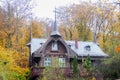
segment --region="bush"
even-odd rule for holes
[[[115,54],[114,56],[110,57],[110,58],[105,60],[101,65],[103,67],[99,68],[102,73],[103,74],[105,78],[113,79],[120,78],[120,54]]]

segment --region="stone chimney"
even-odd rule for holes
[[[75,48],[78,49],[78,41],[79,40],[75,39]]]

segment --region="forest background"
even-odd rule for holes
[[[26,78],[29,73],[28,65],[29,49],[26,45],[30,40],[30,27],[32,27],[32,32],[33,38],[48,38],[50,33],[51,33],[54,23],[54,21],[53,20],[48,18],[44,19],[37,18],[33,17],[31,10],[34,6],[31,2],[31,0],[3,0],[5,1],[0,1],[3,5],[0,5],[0,80],[26,80]],[[114,66],[119,66],[118,64],[114,62],[114,58],[118,59],[120,52],[120,1],[113,3],[109,3],[108,0],[99,0],[95,3],[89,2],[80,2],[80,4],[73,4],[69,6],[65,7],[65,6],[57,8],[58,13],[57,16],[57,21],[59,30],[62,36],[65,40],[74,40],[76,39],[82,41],[96,41],[105,53],[107,53],[111,58],[107,61],[106,61],[109,65],[108,69]],[[114,72],[110,72],[111,74],[115,74]],[[111,64],[114,63],[115,65]],[[120,62],[120,60],[117,61]]]

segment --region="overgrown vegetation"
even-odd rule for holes
[[[105,66],[103,67],[99,67],[99,69],[102,73],[103,74],[105,79],[113,80],[114,79],[119,79],[120,77],[120,54],[114,54],[114,56],[110,56],[110,58],[105,60],[100,66]]]
[[[84,2],[79,3],[81,4],[76,4],[65,7],[60,7],[58,11],[60,10],[61,14],[57,14],[58,16],[59,26],[59,30],[65,40],[72,40],[76,39],[84,41],[93,41],[93,36],[96,35],[96,39],[99,44],[99,46],[103,49],[105,53],[106,53],[111,56],[105,60],[104,61],[101,65],[103,67],[97,68],[98,70],[102,72],[103,76],[106,78],[113,79],[120,78],[120,46],[120,17],[119,13],[117,9],[117,5],[109,4],[108,0],[98,0],[98,2],[96,2],[96,4]],[[32,33],[34,38],[39,38],[44,37],[42,38],[47,38],[52,30],[53,22],[53,20],[47,19],[43,20],[31,19],[31,12],[32,6],[30,0],[0,0],[0,80],[26,80],[26,75],[27,77],[29,72],[28,67],[28,61],[29,51],[26,45],[30,40],[30,27],[32,27],[33,31]],[[86,71],[91,71],[93,70],[91,66],[90,58],[89,55],[86,61],[85,61],[83,66],[81,66],[81,71],[85,69],[85,74],[89,73]],[[54,73],[54,69],[50,68],[49,69],[48,67],[45,72],[51,73],[45,76],[53,75],[57,75],[55,74],[51,74],[52,73],[50,72]],[[74,73],[77,74],[77,68],[76,59],[74,59],[73,63]],[[83,78],[79,78],[79,80],[82,79]],[[85,68],[82,67],[84,66]]]

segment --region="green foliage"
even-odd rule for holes
[[[79,38],[78,39],[83,41],[87,41],[91,40],[91,33],[92,33],[89,29],[87,25],[80,25],[82,24],[86,24],[81,22],[81,24],[76,25],[76,26],[78,33]]]
[[[114,79],[120,78],[120,54],[115,54],[114,56],[110,57],[110,58],[105,60],[101,65],[102,66],[104,67],[99,67],[100,70],[103,74],[105,78]]]
[[[83,65],[88,71],[92,71],[93,67],[92,69],[92,64],[89,54],[86,59],[85,58],[85,62],[83,59]]]
[[[48,66],[47,68],[46,66],[43,72],[43,75],[42,80],[64,80],[64,76],[63,75],[64,71],[59,69],[60,68],[52,67]]]
[[[75,77],[77,75],[79,70],[78,71],[78,66],[77,57],[75,55],[72,63],[73,63],[73,73]]]

